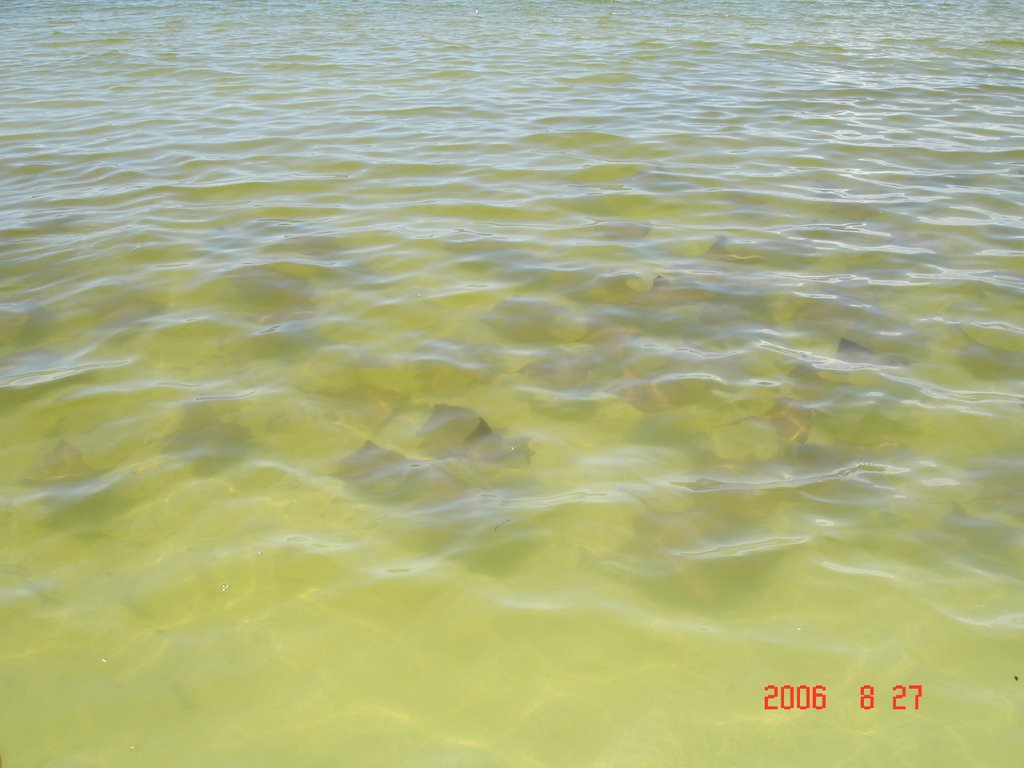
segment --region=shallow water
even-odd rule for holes
[[[5,767],[131,765],[475,766],[1008,765],[1018,760],[1024,705],[1024,522],[1018,502],[1024,427],[1024,7],[1018,2],[317,2],[26,2],[4,2],[0,72],[0,482],[0,756]],[[767,684],[827,686],[824,711],[764,711]],[[893,685],[924,685],[919,711],[893,711]],[[875,710],[859,707],[864,684],[877,689]]]

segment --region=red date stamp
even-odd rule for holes
[[[827,708],[828,698],[826,685],[764,685],[764,710],[823,710]],[[923,693],[923,685],[906,685],[898,684],[892,686],[891,710],[919,710]],[[859,703],[862,710],[874,710],[878,704],[875,687],[871,685],[862,685],[859,694]]]

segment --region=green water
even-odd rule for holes
[[[345,766],[675,768],[679,766],[1001,766],[1018,764],[1024,739],[1024,523],[1020,505],[1024,412],[1024,5],[1019,2],[786,1],[713,2],[260,2],[7,2],[0,6],[0,755],[3,766]],[[765,685],[827,686],[825,709],[764,711]],[[894,685],[923,685],[919,710],[893,711]],[[860,709],[861,685],[876,686],[876,708]]]

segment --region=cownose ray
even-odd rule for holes
[[[478,421],[476,428],[463,440],[463,449],[464,455],[476,461],[497,462],[511,462],[519,464],[529,464],[533,451],[529,446],[530,438],[525,436],[506,438],[499,433],[494,431],[486,421],[481,417]]]
[[[117,327],[130,326],[166,312],[166,305],[153,296],[133,294],[126,296],[123,291],[116,291],[93,306],[93,324],[97,326],[110,327]]]
[[[686,285],[660,274],[654,276],[648,288],[643,289],[638,273],[616,272],[599,276],[585,294],[588,299],[623,306],[649,307],[653,308],[674,306],[699,301],[709,296],[709,291],[699,285]]]
[[[974,340],[963,328],[959,326],[958,331],[964,342],[957,355],[957,362],[972,375],[980,379],[988,380],[1011,379],[1020,380],[1024,375],[1024,356],[1018,351],[997,348]]]
[[[385,387],[359,381],[343,381],[339,383],[325,380],[324,382],[315,382],[308,391],[334,399],[341,411],[352,415],[355,419],[371,428],[377,428],[386,422],[409,398],[409,394]]]
[[[96,468],[77,446],[62,436],[52,451],[34,466],[21,484],[36,488],[49,511],[48,522],[77,528],[101,525],[112,516],[131,504],[122,497],[120,482],[125,475],[115,467]]]
[[[758,260],[762,258],[760,255],[745,250],[731,242],[727,236],[723,235],[717,235],[703,254],[704,258],[731,259],[739,261],[747,261]]]
[[[637,242],[646,238],[652,228],[651,224],[644,222],[621,220],[603,220],[593,223],[595,228],[608,239],[625,242]]]
[[[705,479],[697,482],[672,484],[679,489],[644,487],[629,492],[641,505],[632,520],[632,535],[620,549],[602,559],[616,579],[623,580],[646,597],[673,609],[713,608],[718,612],[745,608],[766,589],[791,548],[803,541],[799,537],[782,535],[771,511],[778,505],[785,503],[787,493],[753,487],[733,487],[731,483]]]
[[[228,281],[235,294],[236,301],[249,312],[269,322],[278,322],[295,317],[306,317],[312,314],[312,303],[316,290],[308,278],[293,274],[282,266],[272,265],[243,265],[224,273],[222,279]]]
[[[608,388],[611,392],[641,412],[656,413],[685,405],[702,402],[709,392],[714,389],[718,379],[709,374],[666,374],[651,376],[642,376],[629,369],[625,369],[623,378]]]
[[[481,320],[503,338],[520,343],[547,343],[553,341],[578,341],[589,331],[587,320],[573,312],[570,308],[558,305],[545,299],[533,297],[513,296],[500,302],[482,316]]]
[[[165,450],[179,455],[189,460],[197,473],[201,475],[212,475],[242,460],[252,450],[252,441],[249,429],[225,419],[224,407],[207,400],[196,400],[185,404],[181,420],[176,430],[163,441]]]
[[[422,360],[411,363],[409,373],[417,382],[419,391],[437,396],[444,396],[461,393],[484,382],[486,378],[481,370],[452,361],[432,360]]]
[[[405,372],[409,378],[416,382],[417,390],[430,396],[443,397],[461,393],[486,381],[494,369],[495,362],[491,348],[483,345],[473,345],[446,339],[433,339],[424,343],[408,356],[405,365]]]
[[[23,330],[29,323],[31,316],[30,306],[18,304],[7,303],[0,305],[0,344],[13,345]]]
[[[746,423],[763,423],[770,427],[782,440],[802,447],[807,441],[811,431],[817,411],[812,406],[790,398],[783,397],[775,400],[766,412],[758,415],[743,416],[724,425],[729,426]]]
[[[802,446],[806,443],[812,427],[816,412],[813,408],[797,401],[785,398],[780,398],[769,413],[764,417],[777,434],[785,440]]]
[[[877,366],[904,366],[913,362],[908,358],[901,356],[877,352],[844,337],[839,340],[836,351],[836,358],[845,362]]]
[[[56,446],[46,457],[36,464],[29,477],[29,481],[37,485],[72,484],[96,477],[105,473],[94,468],[88,463],[80,450],[66,439],[61,438]]]
[[[652,281],[650,289],[645,292],[640,292],[633,300],[634,304],[646,307],[666,307],[695,302],[708,298],[710,294],[708,290],[696,285],[690,286],[682,285],[674,280],[657,274]]]
[[[507,484],[502,477],[466,457],[428,460],[416,459],[368,440],[341,461],[333,475],[344,481],[352,494],[375,505],[390,518],[387,538],[398,546],[415,552],[417,557],[435,558],[440,555],[474,571],[492,575],[505,574],[534,552],[540,539],[512,526],[499,534],[498,529],[512,520],[504,501],[518,492],[516,484]],[[482,434],[473,439],[486,441],[488,435]]]
[[[526,464],[532,454],[527,437],[506,438],[494,431],[486,421],[471,409],[447,405],[436,405],[418,435],[423,438],[421,449],[430,458],[418,459],[381,446],[369,439],[342,460],[333,475],[350,483],[363,494],[382,501],[445,503],[468,494],[476,490],[476,484],[455,473],[460,460],[481,463]],[[475,478],[475,473],[469,472],[466,477]]]
[[[434,458],[465,457],[473,460],[490,462],[507,461],[511,463],[528,464],[533,452],[529,447],[529,437],[521,436],[506,438],[500,433],[493,430],[486,420],[475,411],[464,407],[439,404],[434,406],[429,417],[417,434],[422,438],[421,447],[427,454]]]
[[[599,360],[622,362],[642,341],[643,335],[640,329],[633,325],[608,324],[594,329],[584,341],[590,346]]]
[[[349,387],[337,393],[344,402],[346,407],[355,409],[377,426],[383,423],[408,399],[408,395],[394,390],[370,384],[364,384],[360,383]]]
[[[417,460],[367,440],[358,449],[341,460],[333,475],[349,483],[361,493],[377,501],[418,503],[427,500],[434,503],[445,503],[467,494],[472,488],[434,462]]]
[[[562,348],[556,347],[542,351],[542,357],[520,368],[518,372],[549,386],[560,388],[574,388],[586,385],[590,371],[590,365],[586,360]]]
[[[957,503],[951,503],[949,513],[940,520],[939,524],[946,539],[945,544],[953,549],[957,554],[975,559],[984,559],[994,563],[1002,563],[1013,562],[1019,553],[1020,535],[1009,535],[1004,525],[986,514],[992,502],[1010,502],[1009,496],[977,499],[964,502],[972,511]]]

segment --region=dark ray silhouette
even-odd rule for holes
[[[242,460],[251,452],[253,445],[250,430],[225,419],[224,405],[208,401],[194,401],[185,405],[181,421],[178,427],[164,442],[164,449],[190,461],[196,472],[201,475],[213,475]]]
[[[476,412],[468,408],[439,404],[434,407],[429,417],[417,434],[422,438],[421,447],[425,453],[433,458],[464,457],[479,461],[510,461],[527,464],[533,452],[529,447],[529,437],[506,438],[496,431]]]
[[[367,440],[355,451],[340,462],[334,476],[349,482],[361,493],[377,501],[416,503],[444,503],[473,491],[469,486],[434,462],[416,460]]]
[[[913,362],[908,358],[900,356],[876,352],[844,337],[838,342],[836,357],[845,362],[879,366],[903,366]]]

